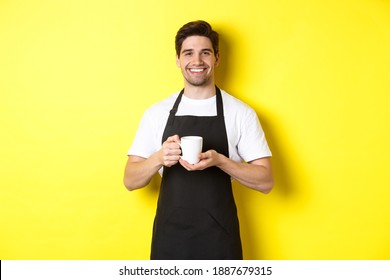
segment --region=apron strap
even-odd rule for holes
[[[217,110],[217,114],[219,118],[224,117],[223,106],[222,97],[220,89],[216,86],[216,102]]]
[[[183,93],[184,93],[184,89],[182,89],[177,98],[172,108],[169,113],[168,124],[171,125],[173,124],[174,118],[178,109],[178,107],[181,101]],[[223,110],[223,105],[221,93],[220,89],[216,86],[216,101],[217,113],[218,117],[224,117]]]
[[[173,124],[174,118],[178,108],[180,102],[183,94],[184,93],[184,89],[182,89],[173,106],[171,110],[170,111],[168,120],[168,124],[171,125]]]

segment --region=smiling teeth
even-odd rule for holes
[[[204,69],[190,69],[191,72],[200,72],[204,71]]]

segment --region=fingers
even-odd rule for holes
[[[176,164],[179,160],[180,158],[181,152],[180,148],[175,148],[169,145],[167,145],[167,146],[163,148],[163,165],[169,167]]]
[[[187,171],[191,171],[198,170],[197,167],[198,164],[191,164],[184,160],[180,158],[179,161],[179,162]]]
[[[173,142],[180,143],[180,139],[178,135],[175,135],[168,137],[166,141],[167,142]]]
[[[179,162],[183,167],[189,171],[198,170],[203,170],[211,166],[216,165],[216,158],[218,154],[215,150],[210,150],[199,154],[199,159],[200,159],[199,163],[195,164],[190,164],[186,161],[181,158],[180,139],[178,135],[174,135],[167,138],[167,140],[163,143],[161,151],[162,153],[162,159],[163,165],[169,167],[174,165]]]
[[[168,137],[166,141],[164,142],[162,146],[164,150],[164,155],[180,155],[181,153],[180,144],[180,139],[178,135],[173,135],[175,136]]]
[[[206,151],[208,152],[200,153],[199,155],[199,159],[201,160],[206,159],[211,157],[211,151]]]
[[[217,164],[218,160],[218,153],[214,150],[210,150],[203,153],[200,153],[199,156],[200,161],[199,162],[195,164],[191,164],[186,161],[182,159],[179,160],[180,164],[186,169],[189,171],[199,170],[203,170],[209,167],[214,166]]]
[[[191,164],[181,158],[180,157],[179,162],[186,170],[191,171],[200,170],[204,170],[205,168],[209,167],[209,162],[206,160],[202,160],[195,164]]]
[[[179,159],[180,159],[181,151],[179,143],[180,143],[180,139],[178,135],[174,135],[167,138],[167,140],[163,143],[161,151],[162,153],[162,159],[163,165],[169,167],[174,165],[178,163]]]

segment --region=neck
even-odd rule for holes
[[[185,85],[184,91],[184,95],[189,98],[194,99],[207,99],[213,97],[216,93],[215,85],[213,84],[211,85],[203,86],[199,86]]]

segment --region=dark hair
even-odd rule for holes
[[[213,30],[210,24],[202,20],[190,22],[182,26],[176,34],[175,43],[176,53],[179,57],[183,41],[188,37],[193,36],[203,36],[209,38],[212,44],[215,55],[219,53],[219,36],[217,32]]]

